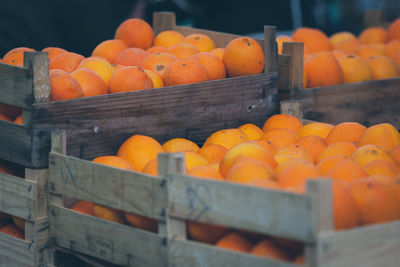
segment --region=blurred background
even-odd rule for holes
[[[263,25],[275,25],[278,29],[278,34],[289,34],[298,27],[304,26],[319,28],[329,35],[335,32],[345,30],[358,34],[363,28],[363,11],[370,9],[381,9],[384,13],[387,21],[391,21],[400,16],[400,0],[282,0],[276,1],[254,0],[181,0],[75,0],[0,0],[0,9],[2,14],[0,18],[0,57],[12,48],[24,46],[40,50],[49,46],[57,46],[88,57],[96,45],[105,40],[113,38],[115,30],[122,21],[131,17],[140,17],[151,23],[153,11],[174,11],[177,16],[177,24],[231,33],[262,37]]]

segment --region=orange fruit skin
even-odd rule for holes
[[[282,188],[276,181],[264,179],[256,179],[251,181],[247,184],[249,185],[261,188],[268,189],[278,190],[282,190]]]
[[[12,122],[14,121],[10,118],[0,113],[0,120],[9,121],[7,122]]]
[[[298,132],[299,137],[301,138],[312,135],[318,136],[324,139],[327,137],[330,132],[334,127],[332,124],[326,123],[314,122],[303,126]]]
[[[344,80],[343,72],[337,59],[329,52],[320,52],[307,56],[304,63],[304,68],[306,72],[307,76],[307,86],[310,88],[333,85],[342,84]]]
[[[209,80],[215,80],[222,79],[226,77],[226,71],[225,66],[222,60],[220,60],[217,56],[210,52],[202,52],[193,56],[193,59],[195,59],[199,61],[205,68],[208,74]]]
[[[187,84],[197,83],[206,81],[210,80],[206,68],[202,65],[197,60],[191,59],[179,59],[169,64],[163,75],[163,78],[166,86],[182,85]]]
[[[126,20],[120,24],[115,33],[115,39],[121,40],[129,47],[135,47],[145,49],[149,48],[152,45],[154,36],[152,28],[147,22],[141,19],[136,18],[132,18]]]
[[[161,53],[166,52],[169,50],[165,47],[161,46],[154,46],[149,48],[145,51],[148,52],[150,54]]]
[[[386,43],[388,40],[388,33],[384,28],[376,27],[369,27],[362,31],[359,36],[359,40],[363,43],[367,44],[376,43]]]
[[[95,204],[94,207],[94,213],[96,217],[106,220],[122,224],[125,224],[125,220],[124,213],[121,211],[113,208],[107,207],[101,205]]]
[[[378,47],[376,47],[376,44],[367,44],[357,47],[353,52],[364,59],[367,59],[372,56],[378,56],[385,55],[384,51],[382,50]]]
[[[400,144],[400,134],[398,130],[388,123],[383,123],[381,124],[374,125],[368,128],[361,137],[358,143],[359,147],[370,144],[376,145],[381,147],[387,151],[389,151]]]
[[[161,76],[155,72],[150,70],[144,69],[143,69],[148,76],[149,76],[153,83],[153,88],[160,88],[164,87],[164,83]]]
[[[192,168],[199,166],[204,165],[209,165],[210,163],[203,157],[201,155],[194,152],[188,151],[190,152],[183,152],[185,156],[185,162],[186,168],[189,172]]]
[[[295,186],[305,185],[306,181],[311,178],[317,178],[321,176],[321,175],[315,166],[307,164],[295,163],[290,165],[286,168],[277,176],[277,180],[280,185],[285,188]]]
[[[17,228],[23,232],[25,231],[25,220],[21,218],[14,216],[12,216],[12,219],[14,223],[17,227]]]
[[[332,184],[333,213],[334,221],[334,228],[337,230],[342,230],[352,228],[358,226],[360,223],[360,216],[358,212],[356,203],[349,189],[349,186],[339,181],[334,180]]]
[[[79,84],[68,72],[58,69],[53,69],[55,70],[50,70],[49,74],[50,92],[50,99],[53,101],[67,100],[70,99],[79,98],[83,96],[82,90]]]
[[[13,236],[20,239],[24,239],[24,233],[20,230],[18,229],[16,225],[12,224],[10,224],[3,226],[0,230],[0,232]]]
[[[223,59],[229,77],[233,77],[256,74],[262,73],[264,69],[264,55],[263,48],[253,39],[249,37],[240,37],[231,41],[225,48]]]
[[[321,160],[316,166],[318,170],[323,176],[327,176],[328,172],[334,167],[341,161],[346,159],[349,157],[342,155],[331,155],[333,156],[328,156]]]
[[[273,129],[268,131],[263,135],[261,139],[269,141],[277,147],[277,149],[280,149],[284,147],[295,143],[299,140],[299,136],[293,131],[289,129],[279,128],[275,129]]]
[[[338,155],[342,155],[348,157],[350,157],[357,149],[356,145],[353,144],[355,143],[349,142],[336,142],[329,145],[322,150],[318,158],[318,162],[320,162],[324,159],[331,156]]]
[[[282,261],[286,261],[286,262],[290,261],[290,257],[280,248],[274,244],[271,240],[267,239],[261,241],[252,248],[250,252],[253,255],[259,256],[261,257],[270,258]]]
[[[357,37],[353,34],[349,32],[339,32],[334,34],[329,38],[332,45],[333,46],[334,46],[338,43],[342,41],[352,39],[356,39]]]
[[[385,55],[392,58],[394,55],[395,54],[400,51],[400,39],[398,40],[394,40],[390,42],[387,44],[386,45],[384,49],[384,55]]]
[[[397,165],[398,166],[400,167],[400,145],[395,146],[397,147],[392,148],[389,152],[389,153],[391,157]]]
[[[400,69],[400,50],[398,51],[392,56],[392,60],[396,63],[399,69]]]
[[[130,213],[125,213],[125,218],[127,223],[136,228],[155,233],[159,232],[158,231],[158,221],[154,219],[143,216]]]
[[[35,50],[31,48],[23,47],[17,47],[19,48],[15,48],[7,52],[3,57],[3,63],[16,66],[23,67],[24,52],[34,52]]]
[[[332,178],[338,180],[345,182],[350,182],[359,179],[367,177],[368,175],[357,163],[349,159],[343,159],[345,160],[340,160],[337,164],[328,171],[327,176]]]
[[[14,123],[19,125],[23,125],[23,121],[22,114],[18,116],[14,121]]]
[[[326,141],[322,138],[318,136],[314,135],[310,135],[305,137],[304,137],[297,141],[296,145],[297,144],[301,146],[310,154],[312,158],[314,163],[316,163],[319,155],[322,151],[327,145]]]
[[[68,52],[67,50],[57,47],[47,47],[41,50],[44,52],[47,52],[48,54],[49,62],[56,56],[59,54],[63,53]]]
[[[387,79],[394,78],[399,76],[399,69],[396,63],[391,59],[385,56],[372,56],[374,57],[370,57],[367,61],[371,68],[373,73],[373,76],[374,80]]]
[[[98,45],[95,48],[92,53],[92,56],[96,56],[101,57],[106,59],[109,63],[114,64],[115,61],[118,55],[123,51],[129,47],[121,40],[111,39],[113,40],[107,40],[102,42]]]
[[[127,66],[136,66],[141,67],[145,58],[150,55],[149,53],[144,50],[140,48],[134,48],[136,47],[132,48],[127,48],[117,55],[114,61],[114,64],[117,64]]]
[[[293,158],[299,158],[304,159],[312,163],[314,162],[313,158],[309,152],[303,147],[297,144],[291,144],[277,151],[277,152],[274,156],[274,157],[278,164],[281,164],[286,161]]]
[[[351,159],[358,163],[360,166],[364,166],[373,161],[379,159],[388,161],[394,163],[393,159],[390,156],[384,149],[379,146],[370,144],[367,145],[359,146],[356,151],[352,152]]]
[[[363,167],[366,173],[370,176],[377,175],[381,175],[391,177],[395,177],[399,172],[399,170],[394,163],[384,160],[375,160],[370,162]]]
[[[107,86],[103,79],[93,71],[91,69],[85,68],[81,68],[72,72],[71,75],[79,84],[82,90],[83,96],[86,97],[98,95],[103,95],[108,93]]]
[[[392,184],[391,185],[395,192],[397,196],[399,203],[400,201],[400,175],[398,175],[392,180]]]
[[[399,18],[392,22],[393,23],[389,26],[388,33],[388,37],[389,41],[396,40],[400,40],[400,18]]]
[[[49,69],[61,69],[69,73],[70,73],[75,70],[84,59],[84,57],[76,53],[70,52],[64,52],[66,53],[61,53],[55,56],[49,63]]]
[[[236,251],[240,252],[244,252],[247,253],[251,251],[253,244],[249,241],[238,234],[239,233],[232,232],[226,235],[222,238],[216,243],[216,246],[222,248]]]
[[[373,73],[367,61],[360,57],[355,55],[347,55],[339,58],[338,61],[342,69],[343,73],[344,83],[353,83],[369,81],[373,80]]]
[[[280,35],[282,36],[278,36],[276,39],[278,51],[279,54],[282,54],[283,48],[283,43],[288,42],[294,42],[294,41],[291,37],[284,35]]]
[[[178,58],[181,59],[185,59],[190,58],[196,54],[200,52],[196,47],[191,44],[182,42],[168,48],[167,52],[174,55]]]
[[[71,207],[71,210],[92,216],[95,216],[94,211],[94,204],[93,202],[83,201],[79,201]]]
[[[153,82],[151,79],[142,68],[133,66],[128,66],[130,67],[125,67],[116,71],[111,77],[109,81],[108,90],[109,93],[116,93],[134,91],[141,90],[150,89],[154,88]]]
[[[231,182],[247,184],[255,180],[271,180],[275,178],[275,173],[273,169],[270,165],[263,161],[257,159],[251,158],[243,158],[232,166],[226,176],[226,180]]]
[[[252,140],[254,141],[249,141],[250,143],[254,143],[262,146],[273,155],[275,155],[278,150],[278,148],[273,144],[269,141],[265,140]]]
[[[154,159],[148,162],[145,166],[142,171],[143,173],[158,177],[158,162],[157,158]]]
[[[362,225],[386,222],[400,219],[400,203],[393,188],[378,181],[371,179],[362,179],[356,181],[351,184],[350,189],[352,195],[355,200],[360,216],[360,220]]]
[[[105,165],[111,166],[117,168],[129,170],[134,171],[136,171],[135,167],[128,161],[118,156],[103,156],[93,159],[93,162]]]
[[[295,42],[303,42],[305,46],[307,46],[311,52],[312,53],[323,51],[328,51],[332,50],[332,46],[329,39],[326,35],[326,34],[319,30],[305,27],[296,30],[291,37]]]
[[[153,43],[153,47],[159,46],[163,47],[168,48],[179,43],[183,41],[185,37],[179,32],[171,30],[165,30],[167,31],[160,32],[154,39]]]
[[[279,176],[283,171],[284,170],[288,167],[294,164],[304,164],[312,166],[314,166],[312,162],[303,158],[300,158],[292,157],[290,158],[289,158],[285,161],[278,165],[277,169],[276,167],[275,170],[276,176]]]
[[[356,122],[344,122],[336,125],[330,132],[326,138],[326,141],[328,145],[329,145],[335,142],[349,142],[358,143],[359,140],[366,130],[367,128],[364,126]]]
[[[265,122],[263,126],[263,131],[266,132],[273,129],[280,128],[290,129],[296,133],[300,130],[303,126],[302,122],[297,118],[291,115],[285,114],[277,114],[268,118]]]
[[[212,135],[207,138],[203,146],[204,147],[211,144],[217,144],[222,146],[229,150],[231,148],[235,145],[242,142],[248,141],[248,139],[246,135],[239,130],[237,129],[224,129],[213,133]]]
[[[224,177],[217,171],[211,167],[206,165],[200,165],[190,169],[186,174],[189,176],[191,176],[199,178],[213,179],[220,180],[224,180]]]
[[[344,40],[340,42],[339,42],[334,46],[334,50],[341,50],[346,52],[347,53],[354,53],[354,52],[357,48],[363,44],[362,42],[357,39],[347,39],[349,40]]]
[[[197,48],[200,52],[209,52],[215,49],[215,44],[213,40],[208,36],[204,34],[194,33],[196,34],[191,34],[185,37],[183,41],[183,42],[191,44]]]
[[[209,224],[205,223],[191,221],[187,221],[187,230],[190,238],[194,240],[210,244],[215,244],[215,242],[225,235],[229,230],[230,229],[222,226]]]
[[[177,60],[178,60],[178,58],[172,54],[168,53],[160,52],[162,53],[158,53],[152,54],[148,56],[143,59],[142,66],[144,69],[148,69],[153,71],[157,73],[162,77],[163,77],[164,73],[167,68],[168,65],[173,62]]]
[[[223,158],[228,150],[223,146],[216,144],[210,144],[204,146],[199,150],[196,152],[199,154],[205,158],[205,159],[211,163],[218,163],[218,165]]]
[[[22,108],[15,106],[9,105],[4,103],[0,103],[0,114],[2,114],[5,116],[9,117],[13,119],[22,114]]]
[[[216,57],[217,55],[219,59],[223,61],[223,57],[225,50],[225,48],[216,48],[210,51],[210,52],[216,55]]]
[[[247,123],[237,128],[247,136],[249,140],[253,141],[261,139],[261,138],[264,133],[259,127],[251,123]]]
[[[350,54],[342,50],[332,50],[331,52],[332,54],[337,60],[341,57],[347,55],[348,55]]]
[[[114,70],[113,66],[106,60],[102,58],[98,57],[89,57],[83,60],[82,60],[77,69],[84,68],[89,68],[102,78],[107,85],[110,79],[113,74]]]
[[[197,152],[199,149],[198,145],[191,141],[187,139],[181,138],[173,138],[164,143],[162,146],[165,152],[173,153],[176,152],[186,152],[188,151]]]

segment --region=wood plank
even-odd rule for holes
[[[398,266],[400,259],[400,221],[361,227],[350,230],[330,233],[322,233],[319,237],[318,241],[320,266],[333,267],[364,266],[362,267],[391,266]]]
[[[81,253],[96,257],[117,264],[125,266],[166,266],[167,256],[166,243],[164,239],[156,234],[136,229],[128,226],[106,221],[101,219],[82,214],[57,206],[51,205],[49,219],[50,223],[50,239],[52,244],[59,246]]]
[[[267,73],[188,85],[145,90],[133,92],[92,97],[54,103],[35,104],[32,116],[33,123],[45,129],[65,129],[67,134],[68,155],[86,159],[91,159],[97,156],[115,154],[119,146],[128,138],[134,134],[145,134],[154,137],[161,143],[173,137],[180,137],[187,138],[200,144],[213,132],[220,129],[237,127],[244,123],[252,123],[261,126],[269,115],[274,114],[278,111],[276,80],[277,80],[277,73]]]
[[[167,192],[165,181],[156,177],[136,172],[128,171],[87,161],[55,153],[50,153],[49,181],[49,189],[51,193],[63,195],[93,202],[110,207],[129,212],[153,218],[165,220],[165,210],[167,206]]]
[[[29,241],[26,241],[0,232],[0,266],[15,267],[36,267],[34,263],[35,263],[35,256],[36,246]]]
[[[24,67],[25,67],[31,70],[33,77],[33,89],[32,89],[34,97],[34,103],[49,102],[50,100],[50,95],[49,72],[49,67],[48,52],[24,52]]]
[[[263,47],[265,57],[264,68],[264,72],[277,72],[278,70],[278,55],[276,39],[276,27],[274,26],[264,26],[264,41],[263,45],[260,46]]]
[[[48,173],[48,169],[33,169],[25,168],[25,179],[34,183],[34,191],[35,197],[33,214],[35,219],[36,218],[47,216],[48,212],[48,198],[47,191]]]
[[[30,220],[32,221],[35,217],[35,202],[36,198],[35,189],[35,183],[28,181],[24,179],[9,175],[8,174],[0,173],[0,211],[25,219],[23,220]]]
[[[312,230],[312,220],[315,210],[312,209],[312,199],[308,196],[288,193],[283,191],[267,190],[233,183],[193,178],[180,175],[172,175],[168,181],[168,189],[169,211],[170,216],[191,220],[227,226],[299,240],[311,242],[315,236]]]
[[[286,93],[285,98],[286,96],[286,99],[293,97],[291,95],[292,90],[289,89],[289,81],[288,76],[289,78],[289,73],[291,57],[288,55],[284,55],[280,54],[279,56],[278,54],[278,70],[279,68],[278,75],[278,93],[284,92]]]
[[[254,267],[258,266],[263,267],[292,267],[299,266],[293,264],[249,255],[250,254],[241,253],[218,248],[214,246],[191,241],[174,240],[169,243],[170,246],[169,251],[170,266],[190,266],[194,267],[219,266],[228,266],[233,267],[250,266]]]
[[[32,72],[28,68],[24,68],[10,65],[2,63],[0,63],[0,103],[4,103],[25,108],[30,108],[32,104],[33,100],[33,83]]]
[[[289,75],[285,78],[288,79],[288,90],[299,90],[303,88],[303,51],[304,44],[297,42],[284,42],[282,53],[291,57],[289,67]]]
[[[172,30],[176,25],[176,18],[175,13],[171,12],[167,12],[163,11],[165,12],[154,12],[153,15],[153,23],[152,27],[154,32],[154,36],[163,31],[170,30]]]

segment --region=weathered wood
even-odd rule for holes
[[[33,81],[32,87],[34,98],[34,103],[50,102],[50,96],[49,73],[49,69],[48,52],[24,52],[24,67],[30,69],[32,74],[32,83]]]
[[[367,267],[386,266],[398,266],[400,261],[400,221],[387,223],[365,226],[349,230],[321,234],[318,239],[319,249],[319,266],[333,267],[363,266]]]
[[[153,29],[155,37],[158,33],[168,30],[173,30],[176,25],[176,18],[175,13],[171,12],[154,12],[153,15]]]
[[[51,193],[63,195],[89,201],[128,212],[146,216],[152,218],[161,219],[165,219],[165,210],[167,206],[167,192],[165,182],[158,178],[141,173],[124,170],[87,161],[55,153],[50,153],[49,181],[49,189]]]
[[[304,241],[312,241],[315,237],[311,227],[312,220],[314,212],[311,208],[311,198],[308,196],[288,193],[283,191],[267,190],[239,184],[202,179],[193,178],[180,175],[172,175],[168,181],[169,215],[174,217],[213,224],[224,225],[232,227]]]
[[[65,129],[67,134],[67,154],[87,159],[102,155],[115,154],[119,146],[128,138],[136,133],[145,134],[156,138],[159,142],[163,142],[173,137],[185,137],[200,144],[213,132],[220,129],[237,127],[244,123],[254,123],[260,126],[269,115],[276,113],[278,108],[276,82],[277,77],[276,72],[251,76],[232,78],[210,82],[117,94],[50,103],[34,105],[32,122],[48,129]]]
[[[175,240],[170,242],[170,266],[191,266],[195,267],[218,266],[242,267],[240,266],[281,267],[292,267],[299,266],[294,264],[253,256],[248,254],[222,249],[211,245],[203,244],[196,242]]]
[[[290,94],[291,90],[289,90],[289,78],[288,80],[289,74],[291,57],[288,55],[279,54],[278,57],[278,70],[279,68],[278,75],[278,93],[285,92],[288,94],[285,98],[290,98]]]
[[[1,83],[0,103],[4,103],[25,108],[30,108],[33,101],[33,91],[32,82],[33,84],[32,71],[27,68],[23,68],[6,64],[0,63],[0,85]]]
[[[302,119],[303,117],[303,112],[302,110],[303,108],[300,102],[296,100],[286,100],[280,102],[280,110],[281,114],[286,114],[294,116],[299,119]]]
[[[278,70],[278,56],[276,38],[276,27],[274,26],[264,26],[264,46],[261,46],[264,48],[265,62],[264,72],[277,72]]]
[[[298,90],[303,88],[303,43],[289,42],[283,43],[283,51],[282,49],[283,54],[291,56],[289,67],[289,71],[287,79],[288,79],[288,90]]]
[[[25,171],[25,180],[30,181],[34,183],[34,208],[33,210],[34,218],[37,218],[47,216],[48,212],[48,198],[47,194],[48,170],[46,169],[39,169],[35,170],[26,168]]]
[[[115,223],[82,214],[57,206],[51,205],[49,219],[50,223],[50,239],[53,244],[96,257],[117,264],[125,266],[166,266],[166,255],[167,257],[166,244],[163,238],[155,234],[133,228],[128,226]]]
[[[26,241],[0,232],[0,266],[15,267],[36,267],[35,262],[35,256],[36,246],[30,241]]]

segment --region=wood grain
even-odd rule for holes
[[[36,267],[35,262],[35,256],[36,246],[30,241],[26,241],[0,232],[0,266],[15,267]]]
[[[51,206],[49,218],[50,224],[50,239],[53,244],[75,251],[99,258],[113,263],[125,266],[166,266],[167,251],[164,239],[155,234],[143,231],[124,225],[118,224],[82,214],[69,210],[59,206]]]
[[[154,36],[163,31],[169,30],[173,30],[176,24],[176,18],[175,13],[171,12],[167,12],[163,11],[165,12],[154,12],[153,15],[153,23],[152,27],[154,32]]]
[[[264,71],[267,72],[277,72],[278,70],[278,56],[276,38],[276,27],[274,26],[264,26],[264,45],[260,46],[264,48],[265,61],[264,66],[265,64]]]
[[[289,72],[287,77],[288,81],[288,90],[299,90],[303,88],[303,48],[304,44],[296,42],[283,42],[283,48],[282,53],[291,57],[289,67]]]
[[[0,103],[5,103],[25,108],[30,108],[32,104],[33,100],[33,84],[32,71],[27,68],[23,68],[2,63],[0,63],[0,85],[1,83]]]
[[[50,102],[50,95],[49,72],[49,67],[48,52],[24,52],[24,67],[30,69],[32,74],[32,89],[34,97],[34,103]]]

